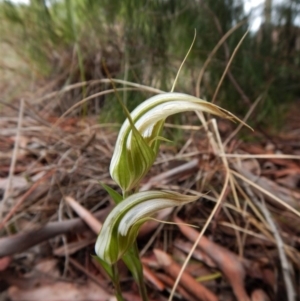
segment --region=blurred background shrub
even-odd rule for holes
[[[220,78],[236,45],[254,20],[261,20],[260,26],[251,30],[235,57],[215,102],[238,114],[245,114],[259,95],[263,95],[263,100],[260,104],[261,108],[252,120],[257,123],[270,122],[275,126],[280,124],[283,110],[292,102],[299,101],[300,91],[300,0],[290,0],[276,2],[269,0],[262,1],[254,10],[245,9],[251,1],[244,0],[190,0],[186,1],[164,0],[141,1],[137,0],[31,0],[26,3],[7,1],[0,2],[0,14],[1,56],[0,63],[2,82],[1,89],[7,101],[16,97],[17,92],[30,90],[33,95],[38,83],[48,84],[48,90],[58,90],[70,84],[90,80],[95,80],[107,77],[103,64],[104,60],[111,76],[158,88],[166,91],[170,89],[179,66],[191,43],[195,28],[197,32],[197,39],[180,77],[176,90],[195,95],[197,90],[197,79],[202,66],[214,47],[226,32],[239,23],[243,22],[219,49],[206,70],[201,85],[201,97],[208,100],[212,99]],[[89,95],[103,90],[105,86],[99,84],[92,87],[75,89],[66,98],[70,99],[58,108],[63,112],[73,103]],[[97,99],[97,113],[104,110],[109,119],[123,115],[115,109],[114,95]],[[146,98],[139,92],[126,91],[122,96],[130,110]],[[14,82],[16,88],[8,88],[9,84]]]

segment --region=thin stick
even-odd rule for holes
[[[69,259],[71,264],[76,267],[76,268],[82,272],[93,281],[98,285],[103,288],[106,288],[104,284],[104,281],[100,278],[99,280],[99,276],[97,277],[92,273],[87,270],[87,269],[74,259],[70,257]]]
[[[292,212],[299,217],[300,217],[300,212],[295,209],[291,206],[286,203],[276,196],[263,188],[245,177],[237,172],[231,170],[231,174],[232,172],[234,175],[255,188],[256,189],[260,191],[264,194],[268,196],[279,203],[281,205]]]
[[[233,197],[237,208],[240,210],[241,210],[241,208],[240,204],[235,185],[234,178],[230,172],[229,164],[227,159],[225,160],[221,159],[225,168],[229,173],[229,181],[232,192]],[[218,130],[217,124],[215,118],[214,120],[213,118],[212,123],[215,133],[216,137],[219,147],[221,153],[224,154],[225,152],[225,147],[222,143],[222,142],[219,131]],[[237,240],[239,248],[239,254],[241,257],[242,253],[241,242],[241,237],[239,232],[236,232]],[[225,157],[220,157],[223,158],[225,159]]]
[[[177,287],[185,269],[186,269],[188,263],[191,258],[193,253],[195,250],[201,239],[212,219],[218,209],[220,204],[221,204],[228,185],[229,179],[229,173],[227,170],[225,180],[222,191],[214,208],[206,222],[193,246],[185,260],[185,261],[177,277],[169,297],[168,301],[172,301],[174,295]]]
[[[284,245],[283,241],[268,209],[263,198],[261,196],[261,203],[252,192],[249,187],[246,187],[247,192],[250,193],[250,198],[251,196],[252,200],[260,209],[264,215],[272,231],[277,244],[278,251],[281,263],[282,270],[284,281],[285,281],[287,297],[288,297],[288,301],[294,301],[296,296],[296,293],[294,287],[292,283],[290,267],[289,263],[284,250]]]
[[[11,162],[9,171],[9,175],[4,195],[0,208],[0,219],[2,219],[2,216],[5,208],[5,204],[7,200],[11,190],[11,186],[14,172],[17,159],[18,150],[19,148],[20,136],[23,118],[24,110],[24,101],[22,98],[20,101],[20,108],[19,112],[17,130],[16,134],[14,147]]]
[[[180,66],[178,70],[173,84],[170,92],[174,92],[175,87],[178,80],[179,75],[184,64],[187,58],[190,53],[195,41],[196,37],[196,28],[194,32],[194,37],[190,47]]]
[[[199,75],[197,79],[196,88],[196,97],[200,98],[200,87],[204,73],[208,65],[217,51],[220,47],[230,35],[242,25],[246,22],[242,21],[232,28],[222,37],[214,48],[211,52],[207,58],[200,71]]]
[[[102,79],[98,80],[94,80],[76,83],[65,87],[61,90],[52,92],[36,100],[35,103],[37,103],[51,98],[57,95],[58,94],[62,94],[77,88],[80,88],[87,85],[94,85],[104,83],[111,83],[111,79]],[[138,89],[139,90],[143,90],[158,94],[160,93],[164,93],[166,92],[149,86],[139,84],[123,80],[113,78],[112,80],[116,83],[117,83],[133,87]]]
[[[273,159],[291,159],[300,160],[300,155],[295,155],[277,154],[258,154],[254,155],[250,154],[219,154],[219,156],[223,156],[229,158],[244,158],[248,159],[252,158],[263,159],[268,159],[266,158]]]
[[[115,88],[117,89],[112,89],[99,92],[92,95],[83,99],[75,104],[71,107],[64,113],[63,113],[55,123],[53,126],[54,129],[61,121],[67,115],[73,110],[78,107],[90,100],[103,95],[116,92],[116,91],[133,90],[138,90],[135,88]]]
[[[228,77],[237,91],[241,96],[245,103],[245,104],[250,105],[250,101],[248,97],[247,97],[242,89],[239,85],[238,83],[233,76],[230,70],[228,70]],[[212,16],[214,20],[216,27],[218,31],[221,36],[223,35],[223,32],[222,27],[218,18],[214,12],[204,3],[204,6]],[[224,41],[223,46],[225,52],[226,60],[228,61],[230,57],[229,49],[228,45],[226,41]]]
[[[70,258],[68,250],[67,238],[66,235],[62,235],[62,239],[64,251],[64,267],[62,277],[64,277],[65,278],[69,269],[69,260]],[[58,211],[58,221],[61,222],[63,221],[63,203],[64,202],[60,201]]]
[[[246,123],[248,119],[258,104],[262,99],[264,97],[260,96],[256,99],[256,100],[251,106],[244,118],[241,120],[245,123]],[[223,144],[224,147],[228,144],[231,139],[238,133],[243,126],[243,124],[241,123],[239,123],[238,127],[232,132],[231,133],[226,139]]]
[[[231,57],[227,64],[225,69],[219,82],[217,87],[215,91],[211,102],[214,103],[218,93],[222,84],[226,74],[236,54],[242,43],[246,37],[249,31],[248,29],[241,39],[238,44],[235,48]]]

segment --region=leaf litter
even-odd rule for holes
[[[139,242],[150,299],[155,300],[167,300],[181,268],[194,243],[198,242],[177,285],[173,300],[294,300],[299,295],[300,247],[299,233],[300,229],[300,187],[299,183],[300,171],[298,133],[295,128],[287,135],[278,134],[270,139],[260,132],[254,132],[257,142],[244,143],[226,129],[221,135],[214,120],[199,116],[203,126],[182,126],[181,130],[187,143],[183,145],[162,145],[158,159],[145,181],[141,183],[141,190],[154,189],[170,189],[199,196],[199,201],[163,215],[159,219],[172,221],[176,224],[160,224],[154,220],[144,225],[139,236]],[[108,173],[108,169],[117,133],[115,124],[99,124],[96,116],[80,117],[76,114],[59,117],[54,110],[40,110],[45,103],[63,95],[52,94],[48,99],[41,99],[29,107],[25,101],[18,111],[10,107],[3,107],[0,119],[0,190],[2,197],[0,208],[1,219],[0,258],[1,293],[9,300],[109,300],[113,295],[112,287],[101,268],[93,258],[96,235],[112,206],[111,200],[99,182],[115,186]],[[121,276],[122,287],[129,301],[138,298],[137,288],[125,267]],[[220,128],[228,128],[225,121],[217,121]],[[199,233],[206,228],[205,232],[199,240]],[[195,115],[188,114],[192,121]],[[170,122],[167,131],[172,131]],[[141,85],[135,89],[145,89]]]

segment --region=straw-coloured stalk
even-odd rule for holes
[[[231,113],[213,104],[192,96],[181,93],[164,93],[150,98],[137,107],[130,115],[131,121],[127,118],[120,130],[111,162],[110,167],[110,172],[111,176],[118,184],[122,188],[123,192],[127,192],[137,187],[139,183],[149,170],[157,156],[160,142],[163,138],[160,135],[166,118],[171,115],[182,112],[189,111],[201,111],[227,118],[236,119]]]
[[[121,258],[124,254],[134,243],[140,227],[145,221],[149,220],[154,213],[162,209],[185,204],[196,200],[199,196],[187,196],[175,192],[165,191],[149,191],[145,192],[139,192],[126,198],[113,209],[106,219],[101,230],[95,245],[95,251],[100,259],[111,265]]]

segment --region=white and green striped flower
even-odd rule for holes
[[[98,257],[109,265],[111,265],[118,261],[130,247],[134,243],[140,227],[145,221],[149,220],[154,213],[162,209],[185,204],[194,201],[199,197],[195,196],[188,196],[169,191],[148,191],[146,192],[139,192],[126,198],[115,207],[108,216],[105,221],[96,242],[95,251]]]
[[[120,130],[111,162],[110,167],[110,172],[111,176],[118,184],[122,188],[123,192],[129,191],[136,187],[148,171],[154,162],[157,156],[160,140],[163,140],[160,136],[165,120],[168,116],[185,111],[202,111],[226,118],[235,118],[231,113],[213,104],[192,96],[181,93],[175,93],[171,92],[157,95],[148,99],[131,112],[131,117],[134,128],[127,118]]]

